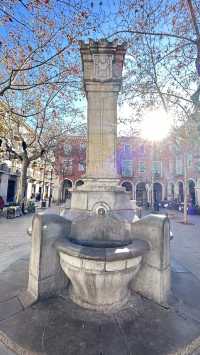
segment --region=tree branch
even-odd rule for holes
[[[174,38],[183,40],[188,41],[196,45],[197,43],[197,41],[191,38],[174,34],[165,32],[155,32],[147,31],[129,30],[119,30],[110,35],[105,38],[108,39],[114,36],[119,34],[126,33],[140,35],[147,35],[152,36],[167,37]]]

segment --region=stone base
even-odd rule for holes
[[[19,291],[26,287],[28,273],[27,268],[28,260],[21,260],[12,265],[9,269],[0,274],[1,285],[0,290],[0,341],[8,347],[8,353],[28,355],[56,355],[86,355],[102,354],[109,355],[126,355],[130,354],[145,355],[195,355],[200,354],[200,305],[199,301],[200,289],[200,283],[189,271],[179,272],[172,271],[172,296],[170,304],[167,309],[156,304],[135,294],[129,303],[120,311],[104,314],[84,309],[73,303],[65,291],[60,297],[53,298],[40,302],[33,306],[23,309],[18,299]],[[0,345],[0,354],[5,355],[1,350]]]
[[[106,189],[101,191],[97,190],[92,191],[80,190],[74,190],[72,194],[71,204],[71,208],[76,209],[85,210],[95,212],[101,207],[104,207],[106,211],[127,210],[132,209],[131,201],[129,195],[125,191],[116,189]]]
[[[125,191],[125,188],[121,186],[119,186],[120,182],[120,179],[116,178],[86,178],[81,180],[85,183],[84,184],[77,187],[76,186],[76,190],[94,191],[98,190],[99,191],[106,191],[104,190],[109,189]]]
[[[128,211],[132,211],[134,213],[130,221],[132,221],[134,217],[138,212],[138,208],[136,204],[136,200],[130,199],[130,193],[126,192],[125,188],[119,185],[120,180],[116,178],[109,179],[103,178],[99,179],[95,178],[82,179],[84,184],[75,188],[71,189],[72,195],[71,200],[67,200],[65,204],[65,209],[61,215],[67,218],[71,215],[70,219],[73,220],[74,216],[83,212],[89,213],[98,213],[98,208],[103,208],[105,212],[119,213]]]

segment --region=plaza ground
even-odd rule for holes
[[[180,222],[183,221],[183,214],[172,210],[171,211],[163,210],[160,212],[164,213],[168,212],[174,237],[171,243],[171,254],[173,258],[173,265],[176,262],[181,265],[196,276],[200,280],[200,216],[189,216],[190,225],[185,225]],[[6,269],[10,264],[19,259],[30,254],[31,239],[27,234],[27,229],[31,226],[33,215],[29,214],[18,218],[12,219],[0,218],[0,272]],[[60,208],[54,207],[44,212],[58,213]]]
[[[187,225],[182,224],[183,216],[181,213],[173,211],[163,211],[169,213],[170,221],[174,236],[173,240],[171,242],[172,270],[178,273],[183,273],[186,275],[192,274],[196,282],[197,288],[185,290],[188,292],[188,298],[190,298],[190,294],[197,292],[193,296],[198,304],[199,294],[197,294],[198,290],[198,283],[200,286],[200,216],[190,216],[189,220],[191,224]],[[33,215],[28,215],[14,219],[10,219],[0,218],[0,273],[4,273],[6,276],[6,270],[8,270],[9,266],[16,265],[19,259],[26,260],[26,264],[30,253],[31,245],[31,239],[27,234],[27,229],[31,224]],[[0,355],[9,355],[14,354],[3,346],[0,341]],[[53,208],[48,211],[51,212],[58,212],[58,208]],[[183,282],[181,292],[183,292],[184,284]],[[200,353],[196,351],[195,355]],[[196,317],[194,313],[193,318]]]

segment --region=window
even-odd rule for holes
[[[133,174],[133,164],[132,160],[123,160],[122,163],[122,176],[127,177],[131,177]]]
[[[139,154],[142,154],[142,156],[145,152],[145,148],[143,143],[142,145],[139,146]]]
[[[81,172],[84,172],[85,170],[85,161],[80,161],[79,164],[79,168],[77,169]]]
[[[182,159],[176,159],[176,174],[179,175],[183,175],[183,163]]]
[[[80,143],[80,152],[85,152],[86,148],[86,144],[84,143]]]
[[[139,161],[138,164],[138,172],[141,173],[145,173],[146,170],[145,163],[144,161]]]
[[[64,144],[64,152],[66,155],[70,154],[72,150],[72,146],[69,144]]]
[[[64,160],[63,164],[64,162],[64,169],[66,174],[72,174],[72,172],[73,168],[72,159],[66,159],[68,160]]]
[[[161,175],[161,161],[153,161],[152,164],[152,173],[157,175]]]
[[[129,144],[124,144],[124,152],[127,153],[131,153],[131,145]]]

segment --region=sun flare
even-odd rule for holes
[[[141,136],[145,139],[147,139],[153,141],[160,141],[164,139],[168,134],[170,130],[171,124],[171,120],[169,116],[165,111],[161,110],[156,110],[158,111],[148,111],[146,115],[141,123],[141,127],[140,128],[141,132]]]

